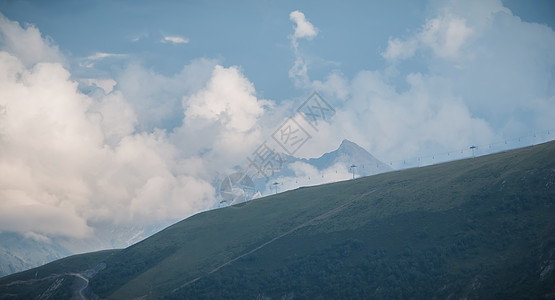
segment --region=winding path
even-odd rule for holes
[[[82,275],[78,273],[71,273],[68,275],[71,275],[83,280],[84,282],[83,286],[78,290],[79,295],[81,300],[85,300],[88,299],[84,296],[83,291],[87,288],[89,283],[89,279]]]

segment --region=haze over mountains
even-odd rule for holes
[[[0,298],[10,299],[49,298],[67,298],[81,294],[86,298],[129,299],[213,299],[265,298],[269,299],[412,298],[467,298],[471,299],[550,298],[555,294],[555,141],[536,146],[431,166],[386,173],[342,182],[298,189],[224,208],[201,213],[186,219],[126,249],[97,252],[69,257],[38,268],[0,278]]]
[[[376,158],[363,148],[351,141],[344,139],[336,150],[326,153],[319,157],[307,159],[299,158],[281,153],[284,162],[280,169],[275,172],[271,178],[254,178],[255,193],[259,192],[260,197],[275,193],[274,189],[276,182],[278,191],[281,192],[297,188],[301,186],[309,186],[351,179],[353,171],[355,177],[366,176],[377,174],[393,170],[391,167]]]
[[[32,268],[72,254],[93,251],[102,249],[125,248],[149,236],[171,224],[171,220],[148,226],[138,223],[133,226],[105,226],[101,224],[95,225],[95,235],[86,239],[69,239],[65,238],[35,239],[13,233],[1,233],[2,245],[0,245],[0,276],[2,276]],[[302,185],[313,185],[340,180],[346,180],[351,178],[349,167],[353,164],[357,164],[356,176],[365,176],[391,170],[388,166],[382,163],[361,147],[350,141],[344,140],[337,150],[325,154],[319,158],[309,159],[301,159],[291,156],[287,156],[285,165],[271,180],[277,180],[283,184],[278,187],[280,192],[298,187]],[[257,191],[265,195],[273,193],[269,188],[266,180],[263,178],[255,181]],[[307,175],[299,171],[304,167],[313,168],[313,173]],[[305,176],[313,175],[311,179]],[[329,172],[329,176],[322,176]]]
[[[555,137],[555,2],[506,0],[344,1],[315,2],[277,1],[118,1],[100,0],[83,3],[72,0],[44,1],[0,1],[0,272],[10,273],[74,253],[120,248],[71,258],[38,270],[21,281],[8,282],[6,294],[27,298],[136,298],[240,298],[245,295],[257,298],[319,298],[314,286],[334,298],[405,298],[409,295],[472,298],[471,286],[484,298],[508,298],[510,291],[529,298],[552,294],[550,243],[550,171],[523,157],[522,165],[479,160],[492,167],[476,170],[454,161],[545,143]],[[261,145],[296,156],[265,170],[248,164]],[[425,168],[416,173],[391,171],[449,162],[456,166],[430,177]],[[547,167],[551,160],[534,151]],[[255,209],[270,199],[277,203]],[[382,172],[368,181],[360,177]],[[248,166],[256,175],[241,172]],[[496,289],[508,286],[501,296]],[[442,205],[454,202],[457,209]]]
[[[157,232],[172,223],[168,222],[154,226],[143,226],[139,224],[133,227],[125,226],[116,226],[100,225],[96,226],[95,235],[85,239],[72,239],[60,237],[44,238],[39,238],[31,236],[25,236],[15,233],[8,232],[0,233],[0,239],[2,242],[0,245],[0,277],[32,268],[73,254],[94,251],[102,249],[124,248],[137,242]]]
[[[363,148],[351,141],[347,140],[343,140],[338,149],[334,151],[325,154],[318,158],[304,159],[300,159],[292,158],[292,162],[300,161],[311,165],[315,167],[319,170],[325,170],[338,164],[345,167],[350,168],[351,165],[356,165],[355,174],[359,176],[368,176],[377,174],[393,170],[392,168],[376,158]]]

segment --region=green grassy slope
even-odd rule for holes
[[[0,279],[0,298],[24,298],[18,291],[27,290],[39,295],[54,283],[55,277],[33,282],[29,276],[39,272],[38,279],[51,273],[60,274],[88,269],[102,260],[108,266],[90,280],[89,290],[103,298],[132,299],[137,297],[181,299],[186,298],[274,298],[291,297],[301,299],[326,298],[500,298],[532,298],[555,297],[555,142],[472,159],[378,175],[355,180],[295,190],[231,207],[198,214],[180,222],[151,237],[124,250],[89,254],[71,258],[71,271],[61,260],[39,268]],[[71,284],[71,279],[60,286]]]
[[[71,295],[71,287],[75,277],[69,274],[83,272],[94,267],[115,253],[121,250],[104,250],[90,253],[75,255],[58,260],[39,267],[0,278],[0,299],[34,299],[39,298],[43,294],[51,287],[61,283],[59,288],[51,294],[51,299],[69,299]]]

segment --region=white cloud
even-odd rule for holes
[[[390,38],[388,41],[388,45],[386,51],[381,54],[384,58],[391,61],[399,59],[405,59],[413,56],[416,50],[417,46],[417,40],[402,41],[397,38]]]
[[[99,86],[86,95],[80,92],[69,71],[58,63],[37,62],[29,66],[23,63],[17,51],[0,51],[0,174],[11,174],[0,178],[0,231],[13,231],[30,236],[85,238],[95,240],[111,226],[126,228],[136,223],[145,226],[165,224],[213,207],[216,202],[216,193],[211,183],[219,172],[225,172],[241,162],[261,141],[262,133],[269,130],[260,124],[266,108],[274,103],[257,98],[254,86],[237,67],[222,67],[212,60],[196,59],[170,78],[132,63],[114,79],[81,79],[81,84]],[[97,53],[87,58],[92,62],[115,56],[108,53]],[[166,126],[176,115],[184,122]],[[121,237],[124,242],[132,237]]]
[[[289,77],[293,79],[296,87],[305,87],[309,85],[308,70],[308,64],[306,59],[302,55],[298,48],[298,39],[306,38],[310,40],[318,34],[318,29],[312,25],[309,21],[307,21],[304,14],[298,10],[290,13],[290,20],[294,22],[294,33],[290,36],[292,48],[293,48],[295,56],[295,61],[293,67],[289,71]]]
[[[349,84],[344,75],[338,72],[339,71],[335,71],[328,74],[324,82],[317,80],[313,80],[311,84],[313,89],[318,91],[326,96],[332,97],[332,99],[338,99],[343,101],[347,100],[350,92],[349,89]]]
[[[185,114],[185,121],[188,126],[195,126],[197,122],[221,123],[226,129],[244,132],[250,130],[256,124],[257,118],[264,112],[254,95],[254,86],[245,78],[240,73],[236,67],[227,68],[217,65],[214,70],[212,77],[205,89],[187,99],[187,108]]]
[[[142,39],[144,38],[148,38],[149,36],[150,35],[146,32],[145,32],[138,34],[130,37],[129,40],[133,42],[137,42]]]
[[[178,151],[168,140],[164,131],[149,133],[134,133],[135,115],[119,90],[101,99],[93,99],[78,92],[77,85],[69,79],[70,73],[58,64],[39,63],[29,70],[15,57],[5,52],[0,52],[0,105],[6,109],[1,118],[2,130],[0,134],[0,173],[12,175],[0,178],[0,208],[1,230],[5,230],[54,236],[85,237],[93,232],[90,222],[118,223],[125,224],[139,221],[145,225],[185,217],[198,211],[212,207],[214,199],[214,190],[206,180],[197,177],[196,171],[178,167],[187,163],[186,158],[178,156]]]
[[[111,53],[101,52],[97,52],[93,54],[81,60],[82,61],[78,64],[82,67],[87,68],[93,68],[97,62],[103,60],[113,58],[123,58],[128,56],[125,54]]]
[[[82,83],[88,86],[95,86],[101,89],[102,89],[105,94],[108,94],[113,91],[114,87],[117,83],[115,80],[111,79],[90,78],[89,78],[85,79],[78,80]]]
[[[99,60],[111,57],[123,57],[126,55],[122,54],[111,53],[101,52],[96,52],[96,53],[87,57],[86,59],[91,60]]]
[[[175,44],[185,44],[189,43],[189,39],[187,38],[182,37],[178,36],[164,36],[162,40],[162,42],[167,42]]]
[[[0,12],[0,51],[6,51],[12,53],[18,53],[19,58],[24,65],[29,67],[39,62],[57,62],[64,63],[65,61],[63,57],[58,51],[58,47],[49,36],[43,38],[39,30],[33,25],[27,24],[22,28],[19,23],[8,19],[2,14]]]
[[[291,21],[295,23],[293,38],[294,41],[300,38],[304,38],[311,39],[315,37],[318,33],[318,29],[315,27],[308,21],[303,13],[297,10],[290,13],[289,17]]]
[[[295,47],[295,53],[296,58],[294,64],[290,70],[288,74],[290,78],[294,80],[295,87],[300,88],[305,88],[310,85],[310,80],[308,74],[308,64]]]
[[[473,30],[466,26],[466,20],[458,17],[448,15],[443,18],[439,19],[438,18],[429,20],[425,24],[419,38],[422,44],[427,46],[433,49],[434,53],[440,57],[447,58],[456,58],[459,54],[459,50],[470,36],[472,34]]]
[[[355,141],[383,161],[395,161],[428,153],[434,153],[448,150],[464,148],[473,143],[486,143],[495,137],[492,128],[482,119],[473,117],[465,103],[443,87],[448,82],[441,78],[414,73],[407,76],[406,83],[410,86],[406,91],[400,92],[386,81],[386,77],[379,71],[361,71],[348,83],[349,95],[348,99],[341,103],[335,102],[337,113],[330,122],[319,125],[317,134],[311,142],[310,147],[302,148],[299,154],[303,156],[314,157],[337,146],[344,138]]]
[[[472,58],[459,62],[464,69],[458,72],[451,71],[441,62],[435,62],[434,67],[440,76],[449,72],[453,83],[453,90],[464,98],[471,111],[487,119],[495,128],[502,128],[506,122],[512,119],[524,124],[518,132],[511,130],[512,134],[527,134],[537,128],[551,128],[555,126],[554,122],[540,122],[546,115],[553,114],[555,107],[553,100],[553,93],[555,89],[555,81],[553,70],[555,63],[555,33],[552,28],[538,24],[524,22],[519,18],[502,11],[495,14],[488,27],[479,33],[480,37],[471,43],[467,55]],[[531,105],[538,101],[545,104],[541,106]]]
[[[169,141],[166,131],[153,128],[149,133],[136,130],[137,118],[133,103],[127,100],[127,94],[137,81],[128,77],[123,89],[113,90],[114,81],[93,79],[89,83],[105,88],[107,93],[93,93],[89,96],[80,93],[68,70],[56,62],[39,62],[45,49],[49,49],[49,40],[42,40],[35,27],[30,26],[25,29],[3,19],[2,30],[12,32],[36,38],[35,53],[20,51],[18,47],[6,47],[3,40],[0,59],[0,174],[11,174],[0,178],[0,231],[13,231],[29,236],[91,238],[98,228],[94,224],[157,224],[183,218],[199,211],[213,207],[216,193],[210,184],[211,176],[204,174],[193,156],[186,157]],[[197,71],[205,67],[201,62],[201,67],[190,66],[174,78],[152,76],[145,78],[150,85],[138,91],[153,90],[157,92],[169,87],[175,92],[178,84],[183,92],[178,98],[204,85]],[[91,60],[102,59],[113,55],[98,52]],[[13,39],[8,45],[18,45],[17,37],[9,36]],[[62,57],[56,51],[49,56]]]
[[[357,141],[372,153],[385,160],[397,160],[425,153],[430,150],[435,151],[464,147],[468,144],[487,141],[495,135],[487,122],[472,115],[464,101],[450,90],[450,81],[437,76],[412,73],[406,75],[405,83],[409,88],[399,91],[381,71],[361,71],[350,81],[337,71],[330,73],[324,81],[310,79],[308,75],[308,65],[295,43],[292,43],[297,60],[289,73],[298,87],[317,90],[327,97],[342,101],[335,102],[337,113],[329,123],[322,123],[310,146],[300,150],[298,154],[304,157],[314,157],[334,148],[345,138]],[[442,17],[427,22],[417,34],[406,41],[390,37],[387,50],[382,54],[386,59],[393,61],[412,57],[419,47],[428,47],[437,55],[446,58],[452,58],[458,55],[471,31],[462,19],[453,17]]]
[[[218,65],[214,69],[211,77],[204,88],[189,96],[183,98],[184,113],[183,126],[175,130],[173,139],[178,147],[192,156],[202,152],[200,156],[205,163],[205,167],[211,172],[224,172],[228,169],[243,162],[248,154],[262,141],[263,126],[261,121],[267,107],[274,106],[273,102],[257,98],[253,84],[243,76],[237,67],[226,68]]]
[[[104,142],[111,146],[116,146],[125,137],[131,135],[135,131],[135,127],[137,124],[137,118],[135,112],[130,104],[125,99],[123,95],[119,90],[118,92],[103,96],[97,101],[93,101],[89,109],[92,118],[96,118],[99,122],[104,136]]]
[[[430,48],[438,57],[450,59],[458,58],[460,54],[460,50],[472,35],[474,31],[467,24],[466,19],[458,17],[454,15],[446,15],[439,18],[428,19],[417,35],[404,41],[397,38],[390,38],[386,49],[381,55],[386,59],[390,61],[401,60],[412,57],[419,48]]]
[[[528,23],[515,16],[498,1],[451,1],[440,3],[434,16],[426,20],[424,24],[405,37],[390,37],[382,56],[390,63],[384,71],[361,71],[350,80],[337,72],[330,73],[334,76],[322,81],[309,78],[308,64],[297,63],[291,71],[298,70],[296,78],[302,88],[313,88],[341,102],[332,102],[337,112],[332,121],[321,126],[310,147],[298,152],[303,156],[315,156],[334,147],[344,138],[354,140],[382,160],[397,160],[467,148],[472,144],[488,144],[505,138],[530,134],[539,128],[547,129],[555,127],[555,113],[553,68],[555,64],[555,32],[545,25]],[[414,71],[414,64],[425,64],[420,73]],[[302,58],[302,53],[296,53],[297,58]]]
[[[85,113],[88,102],[86,97],[74,93],[76,85],[68,81],[69,73],[58,64],[38,63],[31,69],[27,69],[19,59],[5,52],[0,52],[0,63],[2,72],[0,83],[1,96],[0,105],[4,106],[6,111],[2,118],[3,125],[0,134],[0,143],[2,151],[0,166],[2,174],[14,174],[0,180],[2,219],[9,223],[2,223],[2,229],[12,230],[21,226],[24,232],[33,231],[40,233],[79,236],[91,231],[77,211],[75,207],[86,205],[85,197],[89,191],[75,172],[87,165],[86,161],[90,159],[91,149],[97,149],[101,133]],[[11,222],[18,222],[11,227]]]
[[[36,237],[41,236],[62,236],[78,238],[86,237],[92,235],[92,229],[86,224],[86,220],[80,217],[71,204],[65,203],[62,205],[50,205],[34,199],[39,197],[44,199],[52,196],[45,193],[30,194],[19,190],[13,190],[1,189],[0,194],[1,201],[0,206],[2,211],[0,221],[0,228],[4,231],[10,231],[22,233],[26,236]]]
[[[210,59],[201,58],[191,61],[191,63],[183,67],[181,71],[171,76],[166,76],[153,71],[135,63],[128,65],[116,79],[118,81],[117,90],[121,91],[134,110],[137,117],[137,125],[140,130],[152,131],[156,128],[165,128],[169,130],[181,126],[181,123],[176,123],[175,120],[182,120],[184,111],[182,103],[182,97],[190,95],[201,89],[212,76],[212,71],[219,61]]]

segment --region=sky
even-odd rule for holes
[[[218,205],[215,179],[246,163],[249,156],[265,141],[273,149],[283,150],[272,136],[290,117],[311,136],[294,154],[300,157],[317,157],[338,147],[344,138],[355,142],[385,162],[441,153],[537,133],[547,140],[555,127],[555,2],[547,0],[521,1],[333,1],[78,1],[68,0],[48,1],[0,0],[0,230],[45,240],[55,237],[84,239],[94,235],[99,224],[157,224],[183,218]],[[316,91],[335,113],[311,127],[297,109]]]

